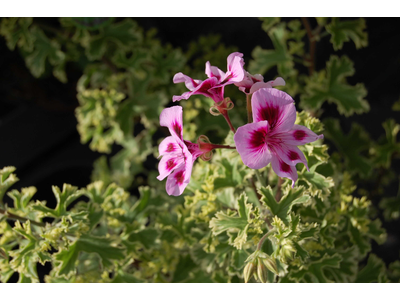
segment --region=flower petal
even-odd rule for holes
[[[269,130],[268,121],[262,121],[260,122],[247,124],[238,128],[234,136],[234,140],[236,145],[236,148],[241,157],[244,164],[253,169],[259,169],[265,167],[269,163],[271,158],[271,154],[266,144],[265,139]]]
[[[185,153],[186,158],[185,163],[178,168],[171,174],[168,176],[166,184],[166,190],[168,194],[169,195],[178,196],[182,194],[187,185],[190,181],[191,174],[192,170],[193,162],[191,154],[186,149],[187,153]]]
[[[221,78],[225,77],[225,73],[223,71],[216,67],[211,65],[209,61],[207,61],[206,64],[205,72],[206,74],[209,78],[214,77],[216,77],[220,82]]]
[[[171,136],[167,137],[160,143],[158,150],[159,148],[159,158],[160,156],[169,155],[177,155],[182,154],[182,149],[179,143],[177,143],[175,137]]]
[[[296,180],[297,182],[298,176],[297,171],[295,166],[294,166],[287,164],[276,155],[273,155],[271,161],[272,168],[275,173],[280,177],[283,177],[288,178],[292,180],[292,186],[293,188]]]
[[[302,163],[306,166],[307,170],[309,170],[308,166],[307,161],[302,151],[301,151],[295,146],[282,143],[273,147],[273,151],[279,156],[279,158],[289,165],[294,166],[298,163]]]
[[[190,90],[192,91],[193,90],[203,81],[199,80],[195,80],[184,74],[180,72],[176,74],[175,74],[173,78],[173,82],[176,83],[174,84],[184,82],[186,87]]]
[[[243,67],[244,65],[243,54],[238,52],[234,52],[229,55],[227,59],[227,68],[228,70],[223,78],[221,83],[225,84],[230,83],[241,82],[244,78],[245,75]]]
[[[305,126],[298,125],[294,125],[290,131],[280,134],[281,139],[287,144],[294,145],[302,145],[313,142],[324,137],[323,134],[319,135],[316,134]]]
[[[271,82],[272,86],[285,86],[285,84],[286,84],[284,79],[280,77],[278,77],[274,80],[272,81],[268,81]]]
[[[290,130],[293,126],[296,119],[296,110],[294,104],[294,100],[285,92],[272,88],[262,88],[255,92],[252,97],[253,122],[268,121],[271,129],[275,132],[282,132]]]
[[[283,86],[285,85],[285,81],[281,77],[277,77],[275,80],[266,82],[255,82],[252,86],[250,90],[250,92],[251,94],[262,88],[271,88],[275,86]]]
[[[213,99],[215,102],[219,102],[223,100],[223,89],[219,83],[218,79],[216,77],[212,77],[200,82],[196,88],[191,91],[183,93],[181,96],[173,96],[173,101],[179,101],[183,99],[187,100],[190,96],[198,94],[200,94]]]
[[[160,125],[163,126],[168,127],[169,130],[172,136],[176,138],[176,142],[180,143],[181,144],[180,142],[181,140],[183,145],[183,139],[182,130],[183,126],[182,117],[182,107],[180,106],[174,106],[172,107],[166,108],[161,112],[160,117]]]
[[[167,155],[163,156],[159,163],[158,168],[159,172],[159,176],[157,176],[157,179],[161,181],[175,170],[179,168],[184,165],[185,162],[184,157],[181,152],[180,156],[171,155]]]

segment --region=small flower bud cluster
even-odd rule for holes
[[[268,271],[278,275],[278,270],[276,262],[276,259],[259,250],[257,250],[247,258],[243,273],[246,284],[251,278],[254,274],[254,277],[263,283],[268,283]]]

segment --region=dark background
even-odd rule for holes
[[[93,161],[101,155],[91,151],[87,145],[82,145],[76,128],[77,122],[73,112],[78,103],[76,97],[76,83],[82,71],[67,64],[68,83],[62,84],[52,76],[38,79],[31,75],[18,51],[11,51],[7,48],[4,38],[0,36],[0,168],[11,165],[17,168],[16,174],[20,180],[13,188],[36,186],[38,191],[34,198],[48,201],[51,207],[53,197],[50,186],[68,183],[81,187],[89,184]],[[353,61],[356,72],[354,76],[348,79],[349,84],[364,83],[368,91],[367,99],[371,107],[370,113],[345,118],[341,117],[334,106],[325,103],[323,117],[335,117],[340,119],[342,128],[346,133],[350,130],[352,122],[357,122],[363,125],[373,139],[377,139],[384,134],[382,123],[389,118],[393,118],[400,123],[400,112],[391,111],[392,104],[400,98],[400,18],[366,18],[369,41],[369,47],[357,50],[352,42],[345,44],[342,50],[337,52],[338,56],[347,55]],[[155,27],[162,42],[187,50],[188,43],[205,34],[220,34],[223,44],[237,46],[239,51],[244,53],[244,59],[248,61],[255,46],[259,45],[266,49],[272,47],[268,36],[261,28],[261,21],[256,18],[135,18],[141,26],[147,29]],[[389,235],[387,242],[380,246],[373,242],[373,252],[385,260],[387,264],[399,258],[400,240],[400,220],[382,223]],[[317,59],[316,70],[321,69],[334,51],[328,37],[317,44],[316,55]],[[385,197],[392,197],[397,194],[398,182],[394,182],[385,192]],[[400,162],[395,160],[391,167],[400,175]],[[59,26],[56,18],[40,20],[49,23],[53,26]],[[276,78],[276,73],[273,69],[264,78]],[[311,26],[317,25],[310,18]],[[376,205],[380,199],[372,199]]]

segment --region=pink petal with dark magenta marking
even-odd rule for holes
[[[185,161],[183,156],[182,154],[179,156],[167,155],[163,156],[159,163],[158,167],[159,173],[161,175],[157,176],[157,179],[161,181],[162,180],[166,177],[170,175],[175,169],[179,168],[184,165]]]
[[[230,83],[241,82],[244,78],[245,74],[243,68],[244,65],[243,54],[238,52],[233,52],[235,53],[230,54],[227,59],[227,65],[228,70],[225,75],[226,76],[222,79],[222,83]]]
[[[182,149],[181,147],[176,141],[175,137],[171,136],[167,137],[160,143],[158,150],[159,148],[159,157],[165,155],[177,155],[182,153]]]
[[[294,166],[298,163],[303,163],[306,167],[308,171],[308,166],[307,161],[303,153],[295,146],[281,143],[279,146],[274,147],[274,150],[281,160],[283,160],[286,164]]]
[[[186,75],[180,72],[176,74],[175,74],[173,78],[173,82],[176,83],[174,84],[184,82],[186,87],[190,90],[194,90],[202,81],[193,79]]]
[[[240,155],[244,164],[251,168],[255,169],[259,169],[265,167],[270,162],[271,158],[271,154],[268,148],[265,140],[269,129],[267,120],[262,122],[254,123],[247,124],[238,128],[234,136],[234,140],[236,145],[236,148]]]
[[[214,66],[211,66],[210,62],[207,61],[206,64],[205,72],[206,74],[209,78],[214,77],[216,77],[220,82],[221,78],[225,77],[225,73],[218,68]]]
[[[182,127],[183,129],[182,114],[182,107],[180,106],[172,106],[174,107],[166,108],[161,112],[160,117],[160,125],[163,126],[168,127],[169,130],[172,136],[176,138],[176,142],[181,143],[183,144]]]
[[[182,194],[187,185],[190,181],[190,178],[192,170],[193,163],[192,158],[190,152],[189,154],[186,158],[185,163],[181,167],[176,169],[173,173],[168,176],[166,184],[166,190],[168,194],[169,195],[178,196]]]
[[[293,99],[286,93],[273,88],[262,88],[255,92],[252,97],[253,122],[268,121],[270,128],[276,132],[282,132],[290,130],[293,126],[296,119],[296,111]]]
[[[313,142],[319,139],[323,139],[323,134],[319,135],[316,134],[305,126],[298,125],[294,125],[291,130],[287,132],[280,135],[283,140],[286,144],[295,145],[302,145]]]
[[[295,166],[290,166],[292,165],[287,164],[276,155],[273,155],[271,160],[271,164],[274,172],[280,177],[283,177],[288,178],[292,180],[292,186],[293,188],[296,181],[297,181],[298,177],[297,171]]]

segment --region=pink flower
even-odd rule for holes
[[[234,52],[227,57],[227,72],[225,73],[215,66],[211,66],[210,62],[207,62],[205,72],[209,78],[203,81],[190,78],[190,77],[180,72],[176,74],[173,79],[174,84],[184,82],[189,91],[184,93],[180,96],[173,96],[173,101],[179,101],[183,99],[187,100],[192,95],[200,94],[213,99],[216,104],[224,100],[224,86],[230,84],[242,81],[244,76],[244,72],[243,67],[244,63],[242,53]]]
[[[264,80],[263,76],[259,74],[253,75],[252,75],[246,71],[245,72],[244,79],[241,81],[234,84],[238,87],[240,88],[238,89],[246,94],[251,94],[262,88],[271,88],[275,86],[283,86],[285,85],[285,81],[281,77],[277,77],[275,80],[266,82],[262,81]]]
[[[160,119],[160,125],[168,128],[171,134],[171,135],[162,141],[159,146],[159,152],[160,156],[163,156],[159,163],[158,168],[160,175],[156,178],[161,181],[167,176],[166,189],[168,194],[176,196],[181,195],[189,182],[194,161],[200,156],[209,151],[200,149],[198,144],[191,143],[190,141],[183,140],[182,130],[183,126],[182,117],[182,106],[173,106],[175,107],[166,108],[161,112]]]
[[[296,119],[296,111],[293,99],[286,93],[273,88],[262,88],[255,92],[252,97],[252,104],[253,122],[245,125],[238,128],[234,138],[235,144],[244,164],[253,169],[259,169],[264,167],[271,163],[273,171],[279,176],[288,178],[292,180],[292,188],[298,177],[296,168],[296,164],[301,162],[308,168],[306,159],[303,153],[299,150],[297,146],[316,141],[317,140],[323,138],[323,135],[318,135],[307,128],[303,126],[294,124]]]

